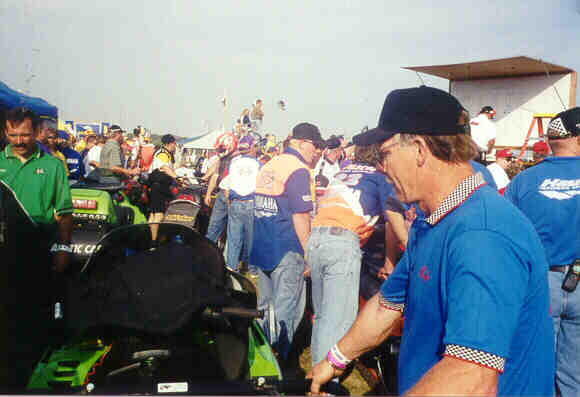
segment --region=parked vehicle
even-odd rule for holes
[[[262,315],[256,309],[256,292],[252,283],[237,273],[228,271],[220,254],[212,243],[191,228],[176,224],[160,224],[156,249],[152,245],[149,225],[133,225],[120,227],[109,232],[100,240],[76,281],[69,286],[69,310],[64,314],[67,327],[74,336],[64,345],[47,351],[30,380],[29,391],[135,394],[136,393],[159,394],[169,393],[234,394],[255,394],[271,380],[282,381],[280,367],[256,319]]]
[[[141,224],[147,222],[146,208],[130,198],[130,191],[127,184],[123,183],[115,176],[105,176],[100,172],[94,172],[86,179],[71,185],[71,192],[73,203],[73,223],[72,244],[73,248],[72,267],[77,270],[88,258],[94,251],[97,243],[104,235],[117,227],[134,224]]]

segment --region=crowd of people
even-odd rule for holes
[[[535,165],[524,170],[511,149],[496,150],[494,163],[487,162],[495,144],[494,108],[486,105],[473,120],[457,99],[443,91],[423,86],[389,92],[385,100],[377,128],[365,130],[348,141],[338,134],[325,139],[316,125],[305,122],[295,125],[281,146],[269,145],[259,134],[265,114],[259,99],[252,110],[244,109],[234,128],[218,137],[213,154],[196,175],[208,184],[204,201],[212,210],[206,237],[217,244],[225,234],[227,241],[226,266],[255,278],[258,286],[258,308],[267,314],[259,321],[284,367],[306,306],[306,279],[311,280],[313,310],[311,392],[318,394],[323,383],[339,379],[353,360],[382,343],[405,318],[399,365],[399,393],[422,394],[580,395],[580,291],[575,288],[580,278],[580,107],[558,113],[549,124],[546,140],[533,145]],[[175,164],[176,138],[166,135],[147,163],[138,147],[146,144],[135,129],[132,144],[124,146],[124,130],[112,125],[106,138],[87,136],[82,152],[76,152],[70,137],[25,109],[9,110],[4,128],[7,145],[0,155],[0,181],[12,189],[34,221],[52,226],[41,247],[53,253],[54,272],[63,271],[69,251],[72,207],[68,179],[77,180],[100,168],[131,179],[146,169],[152,182],[150,223],[160,222],[171,194],[168,188],[180,175]],[[383,281],[378,293],[359,309],[359,290],[363,249],[380,223],[385,225],[383,265],[374,277]],[[30,312],[46,314],[46,305],[31,305]],[[34,262],[38,249],[24,259]],[[19,352],[24,348],[17,344],[10,352]],[[40,288],[38,298],[49,292]]]

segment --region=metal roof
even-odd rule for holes
[[[506,58],[458,64],[425,66],[418,66],[404,67],[404,69],[432,75],[454,81],[461,81],[481,79],[539,75],[573,73],[574,70],[561,66],[549,63],[539,59],[535,59],[524,56],[517,56],[519,57]]]

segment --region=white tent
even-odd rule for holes
[[[218,129],[197,137],[192,138],[186,142],[183,143],[183,149],[213,149],[216,139],[224,132]]]

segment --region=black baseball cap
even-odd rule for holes
[[[580,107],[575,107],[557,114],[554,118],[552,118],[548,127],[547,136],[551,139],[566,139],[580,135]]]
[[[456,98],[442,90],[425,86],[403,89],[391,91],[386,97],[379,120],[378,127],[364,132],[353,137],[353,141],[355,145],[365,146],[388,140],[397,133],[405,133],[435,136],[463,134],[469,132],[469,127],[467,117],[463,124],[459,123],[461,114],[465,110]]]
[[[295,126],[292,131],[291,138],[308,140],[312,141],[315,146],[320,147],[324,147],[325,145],[324,141],[317,126],[309,123],[304,122]]]
[[[329,149],[335,149],[340,147],[341,146],[341,142],[339,138],[337,137],[330,137],[330,138],[326,140],[326,147]]]
[[[177,140],[170,134],[165,134],[167,135],[163,135],[161,139],[162,144],[165,145],[175,142]]]

